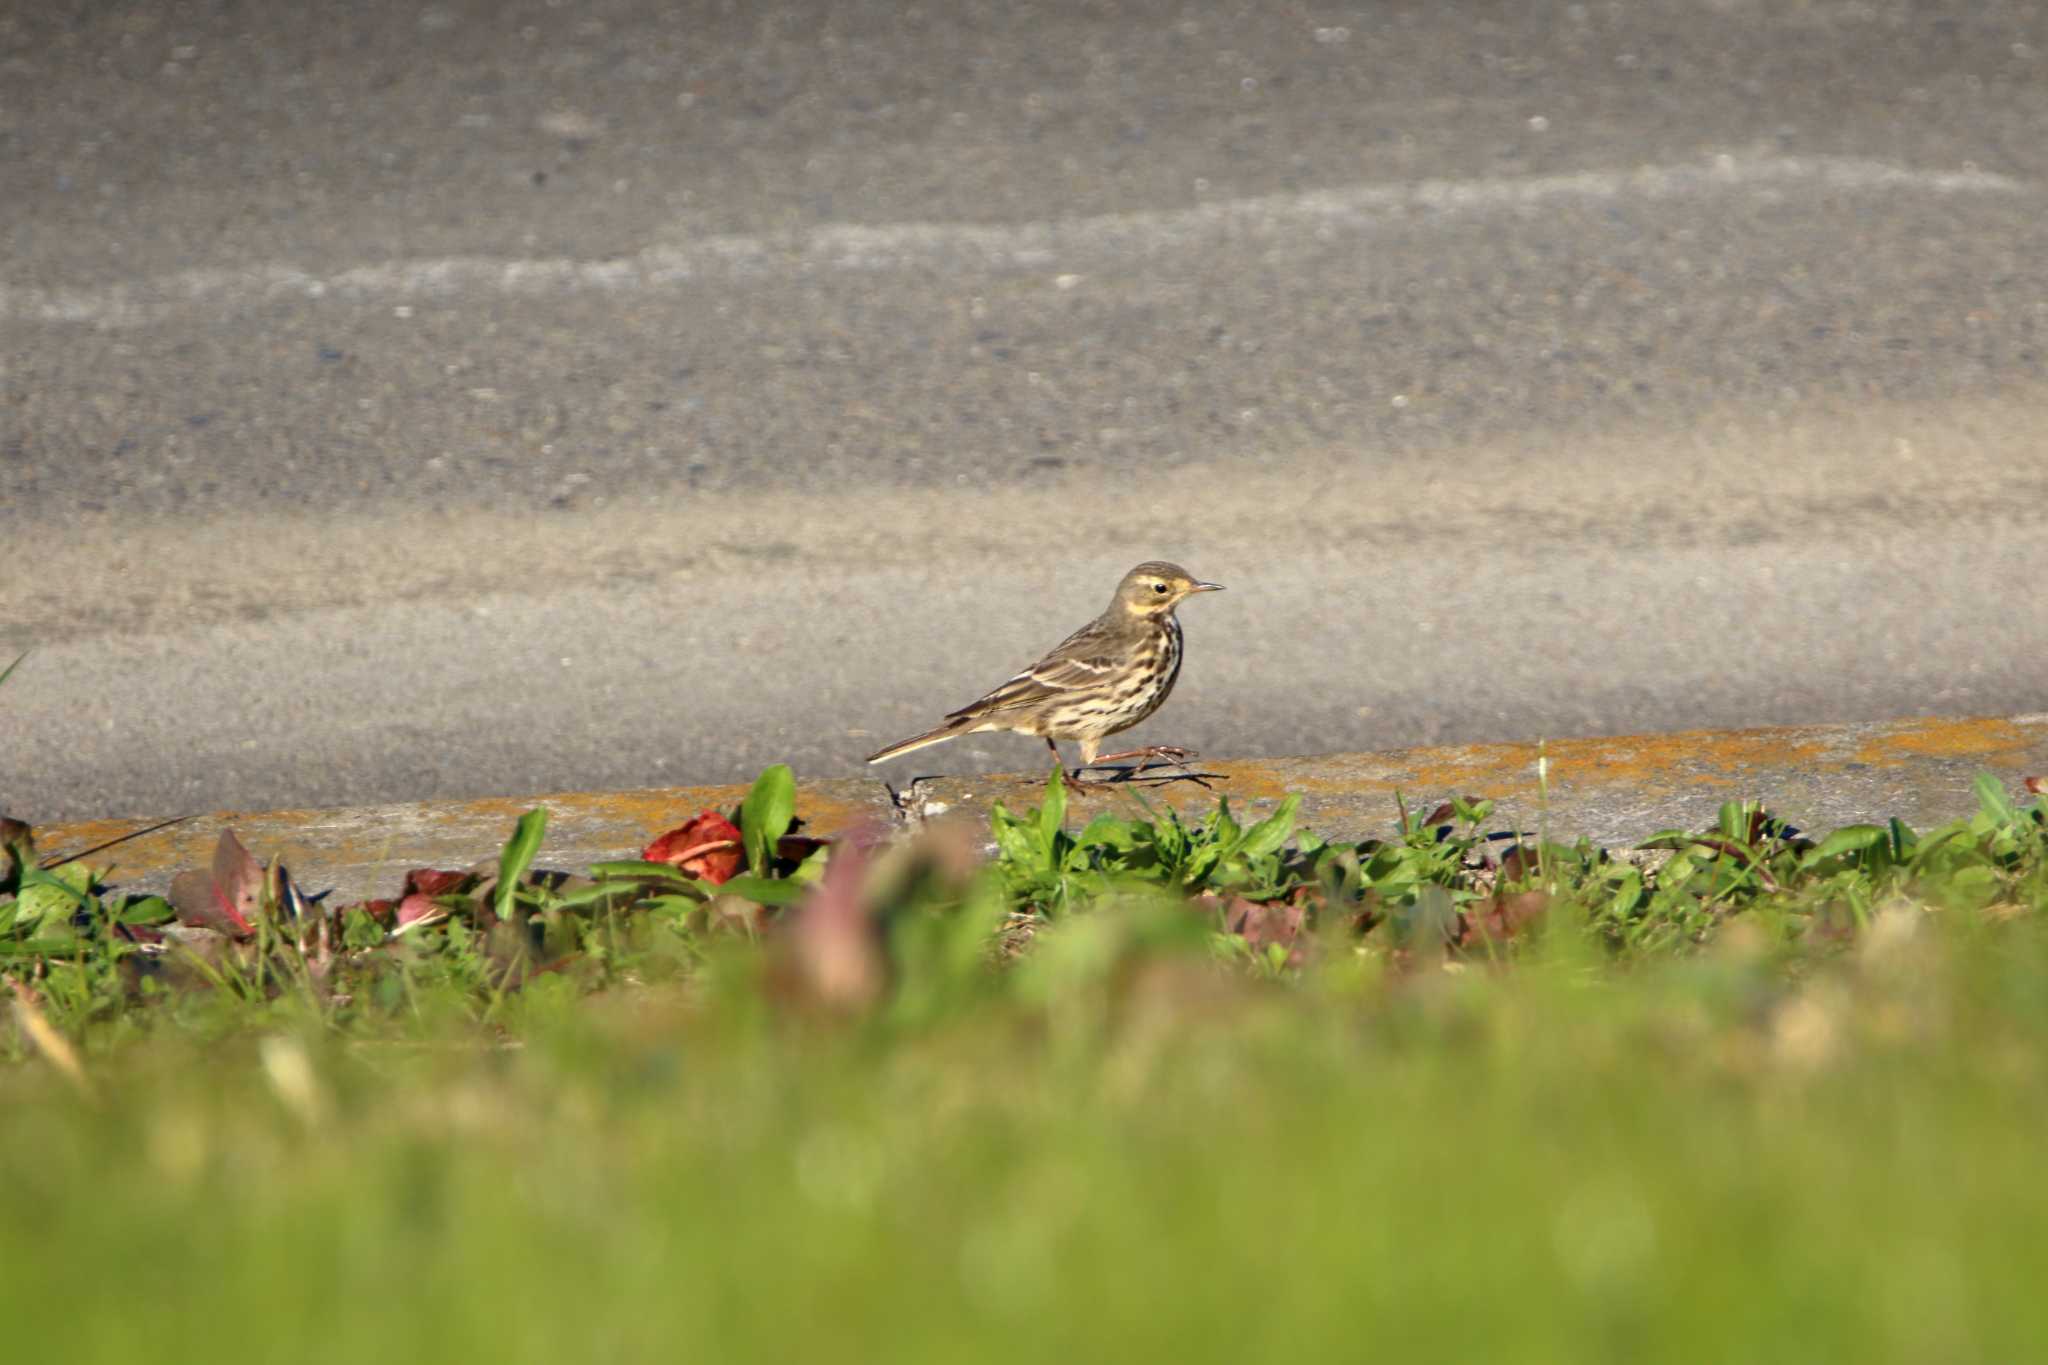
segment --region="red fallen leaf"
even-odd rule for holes
[[[2036,795],[2048,794],[2048,778],[2036,776],[2023,779],[2023,783],[2027,791]]]
[[[1307,924],[1308,908],[1305,903],[1294,901],[1255,901],[1235,896],[1226,902],[1218,902],[1215,897],[1204,896],[1203,901],[1221,908],[1224,927],[1227,931],[1241,936],[1249,947],[1262,955],[1269,945],[1278,944],[1288,948],[1287,964],[1291,966],[1300,964],[1302,954],[1298,942]]]
[[[377,899],[362,902],[353,907],[380,924],[390,923],[394,918],[397,902],[390,899]]]
[[[414,924],[445,915],[447,910],[425,892],[412,891],[403,898],[396,908],[395,927],[402,929]]]
[[[266,872],[230,830],[222,830],[209,871],[188,870],[177,875],[170,885],[169,898],[183,924],[247,937],[253,934]]]
[[[1542,918],[1550,909],[1551,897],[1538,889],[1497,896],[1487,910],[1460,916],[1463,922],[1457,940],[1461,946],[1470,944],[1475,939],[1487,942],[1502,942],[1515,937],[1526,927]]]
[[[643,861],[668,863],[688,874],[716,884],[723,883],[739,872],[742,862],[741,831],[724,816],[705,809],[696,818],[659,836],[642,850]]]
[[[1424,827],[1431,827],[1448,823],[1454,820],[1456,813],[1455,807],[1449,800],[1441,803],[1426,816],[1422,823]]]
[[[459,887],[469,876],[468,872],[431,869],[412,869],[406,875],[402,896],[409,897],[416,894],[432,897],[450,893]]]

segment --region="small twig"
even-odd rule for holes
[[[39,865],[41,870],[47,871],[123,843],[194,819],[197,815],[189,814],[163,821],[127,833],[89,848],[59,857],[46,858]]]

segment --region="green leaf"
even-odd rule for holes
[[[2002,782],[1990,772],[1979,772],[1972,783],[1983,814],[2002,824],[2010,824],[2019,820],[2019,813]]]
[[[768,906],[786,906],[798,902],[804,895],[806,888],[797,882],[741,874],[729,879],[719,889]]]
[[[1193,887],[1205,885],[1225,851],[1221,846],[1212,843],[1193,849],[1187,860],[1181,878],[1183,886]]]
[[[688,884],[696,880],[681,872],[674,864],[630,859],[620,859],[593,863],[589,870],[592,877],[599,879],[658,879]]]
[[[1047,784],[1044,800],[1039,809],[1037,831],[1042,847],[1049,855],[1055,844],[1056,836],[1062,827],[1067,806],[1067,798],[1063,776],[1056,763]]]
[[[776,764],[767,768],[758,776],[741,807],[742,840],[748,866],[757,876],[767,874],[771,853],[789,828],[795,812],[795,783],[792,771],[787,764]]]
[[[1229,811],[1227,796],[1219,798],[1219,803],[1209,822],[1208,832],[1221,847],[1228,848],[1234,846],[1240,835],[1240,827]]]
[[[1276,851],[1284,845],[1292,832],[1295,818],[1300,802],[1299,794],[1290,794],[1270,816],[1246,830],[1239,842],[1236,851],[1241,856],[1248,858],[1261,857]]]
[[[519,818],[512,836],[501,852],[493,908],[500,919],[512,920],[516,894],[520,881],[530,868],[542,842],[547,822],[546,808],[534,808]]]
[[[1935,899],[1950,908],[1957,910],[1978,910],[1991,903],[1997,896],[2000,889],[2000,879],[1995,868],[1980,865],[1958,868],[1946,880],[1931,887]]]
[[[1036,873],[1042,861],[1031,835],[1027,833],[1023,823],[998,802],[991,807],[991,828],[1001,858],[1028,873]]]
[[[176,911],[165,898],[158,896],[130,897],[116,910],[112,918],[118,923],[134,926],[148,926],[170,922],[176,918]]]
[[[12,929],[18,933],[40,937],[69,937],[72,932],[72,919],[75,906],[62,889],[47,883],[22,890],[15,903],[16,916]]]
[[[1134,836],[1130,822],[1105,812],[1091,820],[1077,839],[1077,847],[1105,847],[1128,851],[1133,846]]]
[[[831,845],[821,845],[806,856],[790,875],[790,880],[798,884],[807,886],[815,884],[822,878],[831,850]]]
[[[634,884],[615,881],[609,883],[601,882],[554,896],[549,906],[556,910],[576,910],[605,901],[629,903],[636,898],[638,887]]]
[[[1884,826],[1861,824],[1846,826],[1831,833],[1802,858],[1801,866],[1809,867],[1832,858],[1861,851],[1890,841],[1890,831]]]
[[[1454,796],[1451,801],[1454,812],[1460,820],[1475,826],[1486,820],[1494,810],[1494,802],[1485,799],[1470,801],[1461,796]]]
[[[29,655],[30,651],[24,650],[4,671],[0,671],[0,685],[4,685],[20,665]]]
[[[386,941],[388,936],[383,927],[358,907],[348,907],[343,914],[343,945],[351,949],[373,948]]]
[[[70,937],[72,914],[89,904],[93,874],[91,868],[72,862],[48,872],[29,864],[23,867],[15,906],[14,931],[28,935]]]

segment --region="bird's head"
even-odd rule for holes
[[[1221,590],[1223,585],[1197,580],[1176,564],[1159,561],[1150,561],[1136,566],[1124,576],[1117,591],[1115,605],[1130,614],[1140,616],[1161,616],[1171,612],[1180,601],[1191,594]]]

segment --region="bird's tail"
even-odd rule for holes
[[[954,738],[975,728],[976,718],[963,718],[951,719],[935,729],[888,746],[870,756],[866,761],[871,764],[881,762],[918,749]]]

